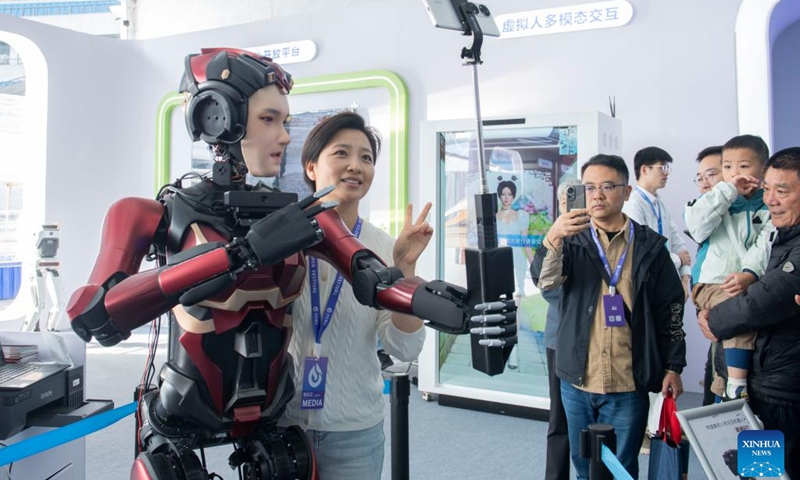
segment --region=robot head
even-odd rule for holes
[[[40,258],[55,258],[56,256],[59,245],[59,226],[56,224],[44,224],[37,235],[36,246],[38,254]]]
[[[201,49],[201,54],[191,54],[186,57],[184,74],[179,90],[187,96],[185,115],[187,128],[194,141],[202,140],[212,146],[237,146],[245,134],[248,102],[249,97],[258,90],[269,85],[276,85],[283,94],[288,94],[293,86],[291,76],[269,58],[242,50],[230,48]],[[239,148],[234,148],[230,151],[237,157],[241,157]]]

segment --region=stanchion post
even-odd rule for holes
[[[602,445],[605,444],[612,452],[616,452],[616,436],[613,426],[605,424],[591,424],[587,429],[582,431],[580,438],[580,455],[584,458],[589,458],[589,480],[613,480],[613,476],[611,472],[605,465],[602,460]]]
[[[390,399],[391,403],[391,452],[392,480],[409,480],[409,436],[408,409],[410,393],[410,382],[407,374],[392,374],[391,379]]]

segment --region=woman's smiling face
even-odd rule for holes
[[[316,183],[317,191],[333,184],[336,189],[325,197],[326,201],[337,200],[341,203],[359,202],[368,192],[375,174],[375,162],[374,153],[367,137],[363,132],[353,129],[342,129],[335,134],[321,152],[316,162],[307,164],[306,170],[308,177]]]

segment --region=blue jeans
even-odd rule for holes
[[[375,426],[364,430],[336,432],[317,431],[309,429],[306,434],[310,441],[315,452],[318,475],[319,480],[350,480],[354,479],[373,480],[380,480],[383,466],[385,438],[383,428],[383,420]]]
[[[561,386],[562,401],[567,417],[570,453],[578,480],[587,480],[589,475],[589,460],[580,456],[580,432],[593,423],[608,424],[614,427],[616,435],[616,455],[623,466],[634,479],[638,479],[638,455],[644,438],[649,404],[648,395],[636,392],[601,394],[590,393],[579,390],[568,382],[562,381]]]

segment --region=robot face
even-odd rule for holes
[[[257,177],[274,177],[279,173],[284,151],[290,140],[286,127],[289,116],[289,107],[287,99],[274,84],[260,89],[250,96],[248,103],[248,113],[245,136],[241,139],[241,149],[244,161],[250,173]]]

